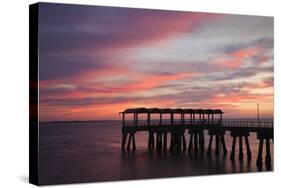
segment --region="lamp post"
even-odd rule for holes
[[[259,125],[259,103],[257,103],[257,115],[258,127]]]

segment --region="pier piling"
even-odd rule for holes
[[[242,161],[243,159],[243,147],[242,140],[242,136],[239,136],[239,160]]]
[[[210,135],[210,138],[208,147],[207,154],[210,155],[211,153],[211,148],[213,139],[213,135]]]
[[[271,166],[271,162],[270,145],[270,139],[273,140],[273,130],[271,129],[265,129],[267,130],[257,132],[257,137],[259,140],[259,147],[257,160],[256,162],[258,166],[260,166],[262,165],[262,161],[263,145],[264,139],[265,141],[266,146],[266,150],[265,163],[267,167]]]
[[[250,161],[251,158],[251,152],[249,143],[248,136],[245,136],[246,147],[247,151],[247,156]]]
[[[233,161],[235,157],[235,152],[236,140],[236,136],[233,137],[232,148],[230,157],[230,161],[231,159]]]
[[[262,160],[263,146],[263,138],[262,138],[260,139],[259,140],[259,147],[257,161],[256,160],[257,165],[261,165],[262,164]]]
[[[266,165],[270,165],[271,163],[270,147],[270,140],[268,139],[266,139]]]

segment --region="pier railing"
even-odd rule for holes
[[[257,128],[273,128],[273,122],[267,121],[258,122],[256,121],[223,121],[222,123],[222,127],[247,127],[252,128],[250,127]]]
[[[150,126],[162,126],[160,125],[166,126],[173,125],[175,126],[184,125],[188,126],[189,125],[217,125],[222,122],[218,120],[211,121],[207,122],[209,121],[192,120],[194,121],[186,120],[185,121],[179,120],[174,120],[172,125],[170,120],[162,120],[162,122],[161,122],[158,120],[151,120],[150,122]],[[135,122],[132,120],[126,120],[124,124],[124,126],[148,126],[148,121],[146,120],[139,120],[136,122]]]
[[[211,122],[213,121],[201,121],[197,120],[193,121],[187,120],[183,121],[179,120],[174,120],[172,125],[171,120],[162,120],[162,122],[161,122],[158,120],[151,120],[150,122],[150,126],[162,126],[160,125],[167,126],[172,126],[186,125],[184,126],[193,125],[217,125],[221,124],[223,128],[224,127],[236,127],[263,128],[273,128],[273,122],[269,121],[263,121],[259,122],[255,121],[222,121],[222,122],[218,120]],[[148,121],[146,120],[139,120],[136,122],[135,122],[132,120],[127,120],[124,124],[124,126],[148,126]]]

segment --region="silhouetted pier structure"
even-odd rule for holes
[[[196,154],[199,152],[204,153],[205,139],[204,130],[208,131],[208,134],[210,138],[206,154],[211,155],[213,140],[215,143],[215,154],[219,155],[221,147],[223,154],[227,154],[227,149],[224,137],[226,131],[230,131],[230,134],[233,140],[230,157],[231,161],[235,159],[235,149],[237,138],[239,142],[239,160],[243,161],[243,139],[245,144],[247,153],[247,159],[251,160],[251,151],[248,137],[251,132],[256,133],[259,141],[259,148],[257,160],[257,165],[261,165],[262,163],[263,144],[265,139],[266,145],[266,157],[265,161],[267,165],[271,165],[270,144],[270,140],[273,140],[273,122],[238,121],[223,121],[223,111],[219,109],[174,109],[166,108],[162,109],[158,108],[131,108],[119,113],[122,114],[122,141],[121,146],[123,151],[128,150],[136,150],[136,145],[135,134],[140,131],[144,131],[148,133],[148,149],[152,150],[156,149],[158,152],[165,151],[169,148],[171,152],[179,152],[188,149],[188,153],[194,152]],[[186,130],[188,131],[190,139],[187,147],[185,135]],[[168,134],[170,134],[170,139],[168,145]],[[140,115],[143,118],[139,119]]]

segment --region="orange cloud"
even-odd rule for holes
[[[177,73],[179,74],[165,75],[153,75],[143,76],[139,75],[138,77],[138,81],[132,83],[127,85],[122,88],[123,90],[128,92],[131,91],[142,91],[150,89],[156,88],[161,85],[170,81],[180,80],[183,79],[187,79],[191,78],[196,75],[198,74],[196,73]]]
[[[218,57],[214,59],[214,62],[221,66],[235,69],[241,67],[242,64],[245,59],[256,56],[261,50],[261,48],[259,47],[251,47],[247,48],[242,48],[226,54],[222,57]]]

